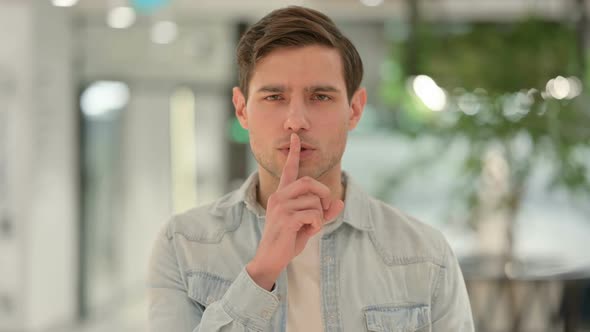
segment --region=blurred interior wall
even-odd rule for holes
[[[85,177],[82,194],[89,197],[82,222],[85,226],[82,265],[82,303],[84,316],[95,316],[107,311],[116,311],[121,301],[140,300],[144,290],[147,265],[153,241],[157,233],[173,212],[180,212],[198,204],[212,201],[223,194],[228,180],[226,168],[227,163],[228,121],[230,102],[229,94],[235,69],[233,65],[234,33],[233,23],[195,16],[179,23],[178,38],[172,43],[163,45],[154,43],[150,40],[151,21],[139,19],[134,25],[126,29],[113,29],[104,24],[104,17],[90,15],[75,21],[74,28],[75,79],[84,87],[106,80],[124,83],[129,89],[129,102],[113,122],[113,126],[119,128],[114,144],[118,145],[113,153],[120,156],[111,175],[101,172],[93,179]],[[117,187],[115,200],[109,196],[104,209],[89,193],[97,191],[96,181],[113,181]],[[188,119],[192,122],[183,128],[193,128],[194,133],[172,133],[171,113],[194,112]],[[195,190],[187,201],[176,196],[174,179]],[[85,117],[85,135],[105,124],[105,119]],[[176,110],[183,102],[173,101],[180,90],[195,105]],[[191,157],[188,165],[180,165],[172,157],[175,151]],[[109,134],[98,134],[95,139],[104,141]],[[184,177],[186,168],[195,176]],[[110,209],[110,215],[95,213]],[[179,136],[192,142],[174,140]],[[181,208],[176,204],[180,200],[184,201]],[[90,148],[87,141],[82,149]]]
[[[71,63],[71,35],[68,16],[50,7],[49,1],[4,1],[0,13],[0,75],[2,82],[0,97],[5,132],[0,143],[5,145],[2,189],[6,191],[4,205],[2,233],[0,237],[0,295],[0,330],[30,330],[53,326],[62,322],[73,320],[76,315],[77,273],[76,257],[77,233],[77,163],[76,128],[77,120],[74,105]]]

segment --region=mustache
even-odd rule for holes
[[[318,141],[312,138],[298,134],[300,141],[301,145],[305,145],[310,146],[317,148],[319,144],[318,145]],[[277,141],[275,146],[279,147],[287,145],[291,144],[290,143],[290,135],[285,138],[281,139]]]

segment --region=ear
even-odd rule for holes
[[[235,109],[235,113],[237,118],[241,125],[244,129],[248,130],[248,121],[246,109],[246,100],[242,92],[239,87],[234,87],[232,90],[233,95],[232,97],[232,101]]]
[[[367,97],[366,88],[359,88],[354,94],[351,100],[350,107],[351,111],[349,119],[349,130],[353,130],[357,125],[361,118],[366,104]]]

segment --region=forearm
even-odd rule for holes
[[[149,330],[153,332],[174,331],[208,331],[255,331],[266,330],[279,304],[278,298],[274,292],[270,292],[260,287],[248,274],[244,267],[234,280],[223,280],[219,277],[205,273],[198,273],[186,275],[178,265],[172,239],[166,232],[162,232],[155,245],[150,262],[148,281],[149,319]]]

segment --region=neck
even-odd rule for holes
[[[261,167],[259,167],[259,184],[257,190],[257,201],[265,210],[267,207],[267,201],[271,194],[277,191],[280,179],[277,178]],[[344,200],[344,188],[342,184],[342,172],[339,164],[316,180],[327,186],[331,192],[331,199],[335,200],[337,199]]]

